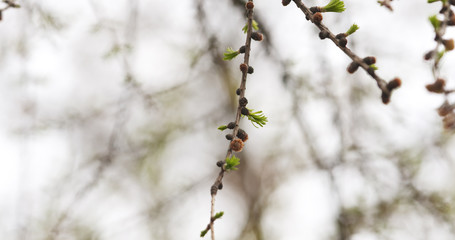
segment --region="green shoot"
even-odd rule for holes
[[[268,121],[267,117],[262,114],[262,111],[252,112],[255,111],[251,109],[247,109],[249,110],[249,115],[247,116],[248,118],[257,129],[259,124],[260,127],[263,127]]]
[[[217,213],[216,213],[214,217],[214,219],[218,219],[222,217],[224,214],[224,212],[222,211]]]
[[[224,54],[223,60],[231,60],[236,57],[239,53],[239,51],[235,51],[230,47],[229,46],[226,50],[226,52]]]
[[[326,6],[322,7],[323,11],[326,12],[343,12],[345,9],[344,2],[339,0],[331,0]]]
[[[432,15],[434,16],[430,16],[429,19],[430,23],[431,23],[435,30],[438,30],[440,26],[440,22],[437,17],[436,15]]]
[[[239,169],[235,166],[238,166],[240,163],[240,159],[236,157],[233,155],[232,154],[231,158],[226,158],[225,170],[227,171],[232,170],[236,170]]]
[[[258,31],[259,30],[259,26],[257,22],[254,20],[252,22],[252,26],[254,30]],[[248,27],[248,22],[242,29],[243,32],[246,33],[247,33]]]
[[[221,125],[223,126],[218,127],[218,130],[223,131],[227,129],[227,126],[225,125]]]
[[[378,67],[374,64],[370,64],[372,65],[368,65],[375,70],[378,70]]]
[[[352,34],[358,30],[359,29],[358,25],[354,24],[348,29],[348,31],[346,33],[347,37],[348,36]]]
[[[208,229],[201,231],[200,237],[202,238],[203,237],[207,234],[208,230]]]
[[[444,55],[446,51],[442,50],[443,51],[438,52],[437,56],[437,60],[440,60]]]

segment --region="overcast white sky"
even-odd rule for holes
[[[106,110],[106,106],[121,99],[125,95],[122,84],[124,73],[121,60],[115,58],[107,59],[103,57],[114,46],[116,37],[121,43],[129,39],[125,35],[125,24],[128,20],[128,0],[113,1],[103,0],[90,1],[32,0],[19,9],[8,9],[0,22],[0,131],[0,233],[1,239],[17,239],[18,228],[31,224],[29,231],[40,233],[39,224],[30,223],[43,220],[44,210],[52,204],[53,193],[65,174],[76,174],[85,156],[77,143],[86,142],[96,143],[96,137],[87,140],[70,126],[54,129],[45,127],[47,122],[54,123],[74,112],[102,109],[111,114],[117,112],[115,108]],[[404,85],[393,95],[391,104],[382,106],[379,96],[370,113],[382,123],[401,119],[403,128],[390,127],[382,130],[396,148],[415,146],[442,133],[441,121],[434,110],[442,103],[442,97],[427,92],[423,86],[432,81],[430,65],[422,60],[423,54],[434,47],[432,29],[426,18],[438,11],[437,5],[428,5],[426,1],[406,0],[393,1],[394,13],[379,7],[375,0],[346,1],[347,11],[341,15],[324,14],[324,22],[336,32],[343,32],[354,22],[361,28],[353,37],[360,56],[373,55],[377,57],[378,74],[387,80],[399,75]],[[130,59],[132,71],[145,89],[156,92],[195,77],[188,69],[188,53],[191,46],[198,46],[205,42],[195,34],[198,30],[193,1],[183,0],[176,2],[138,0],[139,9],[137,30]],[[310,171],[291,178],[275,194],[276,207],[267,212],[264,224],[272,239],[297,239],[320,240],[336,231],[330,223],[336,212],[333,194],[326,188],[328,177],[318,171]],[[310,60],[322,54],[331,60],[327,63],[339,81],[351,81],[360,76],[366,84],[375,85],[374,81],[360,71],[354,76],[344,73],[349,59],[329,41],[319,41],[313,27],[295,6],[282,7],[279,0],[255,1],[255,11],[265,19],[263,24],[272,30],[272,39],[282,58],[290,59],[294,62],[293,73],[303,75],[317,71],[319,64]],[[285,109],[291,105],[276,100],[289,94],[281,87],[276,70],[269,62],[260,60],[265,54],[257,43],[257,52],[253,52],[252,59],[255,64],[255,74],[247,95],[268,114],[271,120],[267,129],[259,131],[253,128],[249,148],[254,151],[269,143],[268,137],[281,130],[277,123],[285,123]],[[145,208],[146,201],[137,201],[136,194],[141,188],[131,190],[131,196],[113,196],[102,206],[90,207],[90,198],[82,204],[88,222],[103,229],[102,239],[148,239],[146,224],[140,218],[131,222],[124,220]],[[198,239],[197,235],[207,222],[209,207],[208,189],[195,192],[189,200],[182,204],[169,221],[179,227],[170,239]],[[229,230],[240,223],[245,205],[232,205],[236,197],[230,194],[229,187],[217,197],[217,208],[229,213],[216,224],[218,239],[236,239]],[[222,1],[206,1],[211,26],[234,41],[232,47],[244,41],[231,36],[232,24],[240,24],[243,20],[236,14],[230,14]],[[424,178],[423,186],[449,188],[445,181],[453,179],[445,165],[430,165],[423,174],[434,176],[431,180]],[[449,53],[443,62],[442,75],[451,80],[447,85],[455,87],[455,54]],[[165,179],[171,183],[181,183],[175,176],[195,177],[185,171],[186,165],[177,163]],[[306,109],[314,114],[308,119],[316,126],[321,122],[330,121],[324,111],[316,104]],[[39,7],[55,16],[55,21],[63,26],[60,30],[51,29],[36,12]],[[183,151],[192,151],[190,140],[182,140],[184,144],[167,151],[166,156],[180,159]],[[346,191],[354,194],[367,194],[361,181],[351,183]],[[318,144],[326,144],[333,140],[325,129],[314,129],[321,132]],[[100,20],[115,29],[114,33],[107,31],[93,32]],[[133,116],[130,128],[140,127],[144,120],[138,114]],[[445,232],[436,228],[427,239],[443,239]],[[398,232],[390,234],[391,239],[420,239]],[[378,239],[370,233],[360,233],[354,239]],[[201,176],[217,171],[212,168],[202,167]],[[205,154],[209,156],[216,155],[219,149],[209,149]],[[446,37],[455,37],[455,29],[449,29]],[[303,189],[298,196],[292,193],[295,188]],[[307,0],[308,5],[324,2]],[[111,129],[111,123],[99,128]],[[79,178],[72,178],[76,186]],[[185,218],[194,219],[189,222]]]

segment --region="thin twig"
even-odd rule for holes
[[[339,41],[336,37],[336,35],[331,32],[328,27],[321,22],[315,21],[313,17],[313,13],[311,12],[309,8],[304,5],[301,0],[293,0],[299,9],[305,14],[306,18],[314,24],[323,32],[327,32],[328,34],[327,38],[328,38],[350,58],[361,67],[376,81],[377,85],[382,92],[383,98],[383,102],[386,104],[390,98],[392,91],[389,90],[387,86],[387,82],[378,76],[375,72],[374,68],[373,68],[367,64],[359,57],[348,48],[346,46],[342,46]]]
[[[379,2],[381,6],[385,6],[387,8],[391,11],[393,11],[393,9],[391,5],[391,2],[394,0],[384,0],[382,1],[378,1],[378,4]]]
[[[215,240],[214,226],[215,218],[215,200],[218,190],[221,189],[222,183],[226,170],[224,166],[221,166],[221,170],[211,188],[211,202],[210,221],[206,229],[206,230],[210,229],[211,233],[211,239]],[[245,45],[244,61],[243,63],[249,66],[249,62],[251,47],[251,40],[253,20],[253,9],[247,9],[247,29]],[[242,71],[242,77],[239,89],[240,89],[239,99],[244,97],[245,95],[247,77],[248,71]],[[235,136],[237,135],[239,129],[239,125],[241,117],[241,113],[242,105],[238,104],[235,121],[235,126],[232,135]],[[233,151],[230,144],[229,144],[225,159],[231,157]],[[249,0],[249,2],[254,2],[251,0]]]

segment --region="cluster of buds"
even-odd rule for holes
[[[430,92],[438,94],[442,94],[445,96],[445,100],[437,110],[439,115],[443,118],[443,125],[445,129],[455,130],[455,104],[450,104],[448,101],[448,95],[455,91],[446,89],[446,80],[443,78],[438,76],[439,70],[439,64],[444,55],[448,52],[454,50],[454,39],[450,38],[451,39],[444,38],[444,34],[446,31],[446,27],[455,26],[455,12],[451,9],[455,4],[455,0],[428,0],[428,3],[441,2],[442,6],[440,12],[441,16],[436,15],[430,16],[429,20],[434,29],[435,33],[434,41],[437,43],[435,49],[429,51],[423,56],[426,61],[433,60],[433,71],[435,75],[435,79],[433,83],[426,85],[426,89]],[[439,19],[442,15],[443,20]]]
[[[247,108],[248,101],[246,97],[244,97],[245,91],[244,83],[240,85],[242,86],[236,90],[236,94],[239,96],[238,107],[239,114],[247,117],[251,121],[254,126],[263,126],[267,123],[267,119],[262,113],[262,111],[255,112]],[[226,125],[223,125],[218,128],[219,130],[223,131],[230,128],[233,132],[229,134],[225,135],[226,139],[230,141],[229,150],[236,152],[241,152],[244,146],[244,142],[248,140],[248,134],[244,130],[239,128],[238,121],[234,122],[231,122]],[[252,40],[257,41],[262,41],[264,37],[262,33],[258,32],[259,28],[259,24],[253,19],[251,22],[252,31],[250,35],[246,35]],[[240,54],[244,54],[247,50],[247,46],[245,45],[236,50],[236,51],[229,47],[224,54],[224,60],[231,60]],[[242,73],[242,79],[246,79],[246,74],[254,74],[254,68],[248,65],[248,61],[240,64],[239,68]],[[254,7],[254,3],[252,1],[248,1],[245,5],[246,11],[252,11]],[[248,22],[242,29],[243,33],[248,33],[249,27]]]

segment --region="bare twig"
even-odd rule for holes
[[[0,22],[2,19],[2,15],[3,11],[4,11],[10,8],[20,8],[20,5],[18,4],[13,0],[3,0],[3,2],[7,5],[3,8],[0,8]]]
[[[385,0],[381,1],[378,1],[378,3],[382,6],[383,6],[387,8],[391,11],[393,11],[393,9],[391,5],[391,2],[394,0]]]

